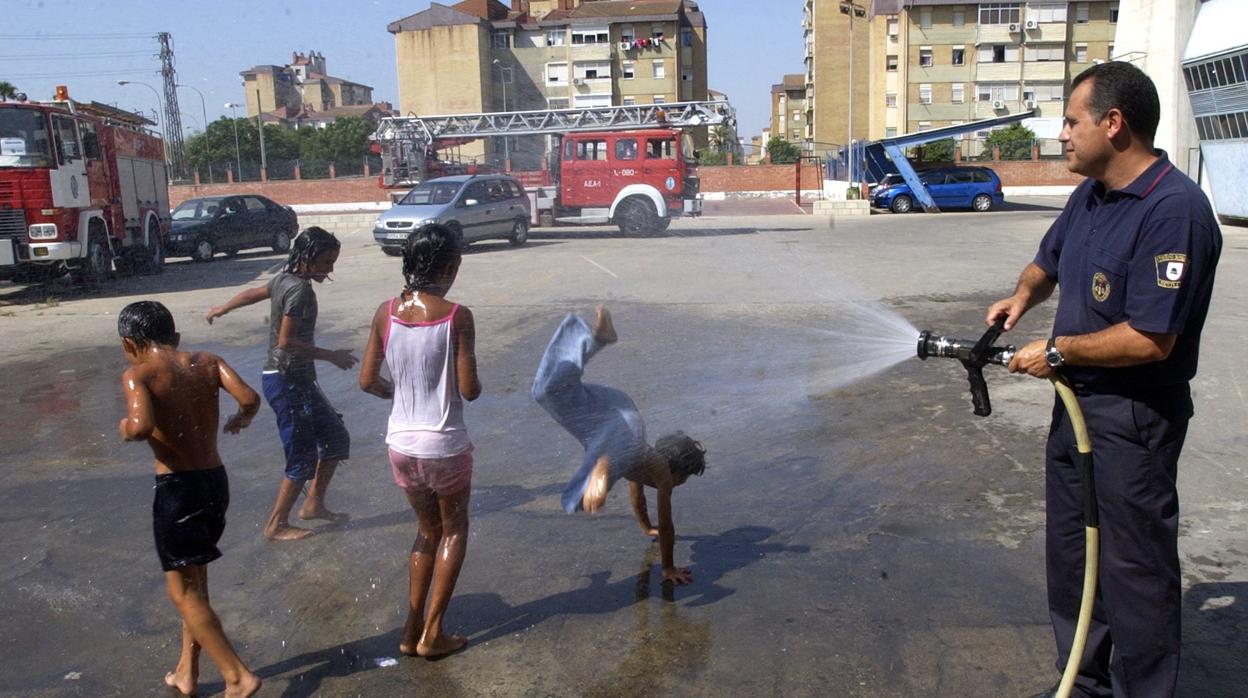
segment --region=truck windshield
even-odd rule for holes
[[[400,205],[439,205],[451,202],[462,183],[457,182],[426,182],[416,186],[400,201]]]
[[[28,108],[0,108],[0,167],[18,168],[51,167],[51,150],[46,118],[43,112]]]

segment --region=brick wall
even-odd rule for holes
[[[383,202],[388,200],[386,191],[379,186],[378,177],[343,177],[332,179],[271,181],[267,182],[244,182],[229,184],[170,185],[170,204],[175,207],[187,199],[203,196],[255,193],[265,196],[282,205],[375,202]]]
[[[796,165],[758,165],[754,166],[700,166],[697,171],[701,181],[701,191],[706,192],[779,191],[794,191],[795,185]],[[813,165],[804,165],[802,173],[802,190],[822,190],[823,172],[821,167]]]

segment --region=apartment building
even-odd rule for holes
[[[854,0],[865,7],[864,16],[850,20],[841,0],[807,0],[808,103],[815,141],[844,142],[846,136],[827,138],[828,131],[846,133],[848,61],[822,57],[824,37],[843,33],[846,52],[850,22],[862,40],[853,53],[859,66],[854,75],[854,137],[875,139],[1036,109],[1040,115],[1027,123],[1041,138],[1057,138],[1071,79],[1095,62],[1112,57],[1119,10],[1118,0],[993,2],[958,0]],[[866,105],[860,108],[858,101],[865,90]]]
[[[871,28],[874,22],[873,4],[872,0],[804,0],[802,25],[805,45],[806,114],[805,119],[806,130],[805,141],[813,151],[823,153],[847,143],[850,138],[859,139],[872,137],[871,94],[872,56],[880,53]],[[893,0],[900,11],[901,0]]]
[[[263,120],[291,126],[311,118],[323,123],[328,112],[349,108],[343,114],[365,113],[374,108],[372,97],[372,87],[328,75],[324,54],[310,50],[307,54],[295,52],[290,63],[283,65],[258,65],[240,73],[243,78],[247,115],[252,118],[263,112]],[[378,110],[384,110],[383,105],[376,105]]]
[[[664,103],[707,99],[706,20],[694,0],[513,0],[510,8],[497,0],[468,0],[449,7],[435,2],[426,10],[389,24],[388,31],[395,36],[400,112],[426,115]],[[461,146],[461,157],[497,159],[504,151],[518,169],[537,168],[547,145],[544,136],[475,142]]]
[[[788,142],[800,145],[806,150],[811,150],[811,145],[807,125],[806,88],[806,76],[802,74],[786,74],[781,83],[771,85],[771,108],[770,133],[783,138]]]

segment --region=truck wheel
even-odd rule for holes
[[[165,264],[165,257],[163,243],[158,233],[153,236],[152,244],[146,248],[146,257],[144,260],[144,265],[143,272],[149,274],[159,274],[163,273]]]
[[[891,210],[896,213],[907,213],[911,211],[913,204],[912,199],[907,195],[902,194],[895,197],[891,205]]]
[[[273,251],[277,253],[286,253],[289,251],[291,243],[291,237],[287,232],[281,231],[276,234],[273,241],[272,246]]]
[[[616,218],[620,231],[626,235],[634,235],[657,232],[659,224],[659,219],[653,205],[649,200],[634,196],[626,199],[617,207]]]
[[[512,246],[519,246],[524,245],[528,238],[528,222],[524,220],[516,220],[513,224],[511,233],[508,239]]]
[[[207,238],[202,238],[195,245],[192,257],[195,262],[208,262],[212,260],[216,252],[215,248],[211,240]]]
[[[88,246],[87,255],[73,273],[75,282],[84,285],[98,285],[109,279],[113,273],[113,263],[111,251],[102,235],[90,235],[88,239]]]
[[[658,219],[658,223],[657,232],[661,233],[666,231],[669,227],[671,223],[672,219],[670,216],[669,216]]]

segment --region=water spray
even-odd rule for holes
[[[1084,418],[1073,390],[1064,377],[1055,374],[1050,379],[1070,418],[1076,439],[1083,491],[1085,532],[1085,565],[1083,590],[1078,620],[1065,670],[1055,694],[1055,698],[1069,698],[1080,668],[1089,630],[1096,592],[1099,561],[1099,517],[1094,478],[1092,449]],[[1014,345],[994,345],[1004,329],[1004,317],[997,320],[976,342],[934,335],[930,330],[923,330],[918,336],[917,355],[922,361],[932,356],[959,360],[967,370],[975,416],[991,415],[991,404],[982,368],[991,364],[1009,366],[1016,352]]]

